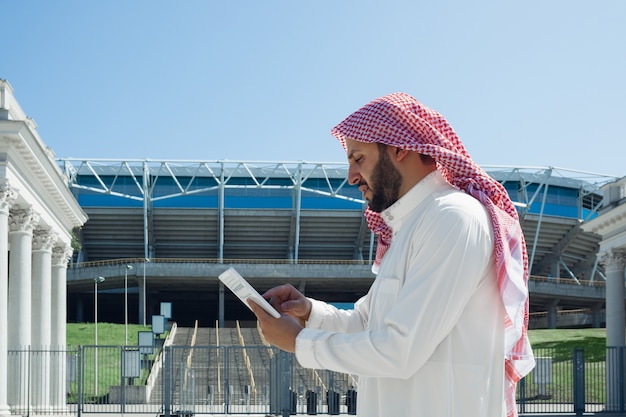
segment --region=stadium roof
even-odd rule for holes
[[[375,251],[375,239],[368,230],[362,215],[364,202],[358,189],[347,184],[347,164],[299,161],[267,162],[241,161],[180,161],[73,159],[58,160],[68,179],[68,184],[89,217],[81,233],[83,249],[77,261],[90,261],[123,258],[181,258],[234,259],[371,260]],[[551,167],[524,167],[484,166],[486,171],[505,186],[518,208],[532,266],[531,274],[567,276],[576,280],[594,280],[603,275],[595,260],[600,236],[582,230],[581,224],[595,217],[602,204],[601,186],[617,178],[590,173]]]

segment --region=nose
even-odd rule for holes
[[[348,177],[348,181],[350,185],[358,185],[360,182],[361,178],[360,174],[356,168],[353,164],[349,165]]]

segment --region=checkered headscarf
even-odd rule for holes
[[[478,199],[486,207],[494,228],[496,269],[499,291],[505,307],[505,359],[507,416],[516,416],[515,393],[517,382],[533,368],[534,360],[527,336],[528,316],[528,255],[517,212],[504,187],[485,173],[471,158],[455,132],[442,115],[425,106],[409,95],[402,93],[394,93],[372,101],[348,117],[332,129],[332,133],[346,149],[345,138],[363,142],[377,142],[431,156],[449,183]],[[370,229],[378,236],[375,270],[379,264],[391,242],[391,231],[379,214],[367,208],[365,215]]]

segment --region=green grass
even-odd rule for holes
[[[552,381],[549,387],[550,398],[542,398],[538,394],[536,385],[531,383],[534,379],[534,375],[530,378],[523,396],[532,401],[573,401],[572,393],[573,379],[573,349],[583,349],[585,366],[585,402],[602,404],[605,400],[605,385],[606,329],[543,329],[529,331],[529,337],[536,358],[551,358]]]
[[[68,323],[66,333],[67,341],[67,345],[75,347],[80,345],[87,346],[93,346],[95,343],[95,327],[94,323]],[[123,324],[103,323],[98,322],[98,346],[123,346],[125,343],[125,327]],[[128,324],[128,346],[136,346],[138,342],[138,331],[151,331],[151,326],[145,326],[134,324]]]
[[[606,329],[542,329],[529,331],[529,337],[533,348],[555,348],[571,350],[580,347],[600,354],[604,357],[606,338]],[[67,345],[71,346],[88,345],[94,345],[95,328],[94,323],[67,323]],[[105,323],[98,323],[98,344],[105,346],[118,346],[124,344],[125,332],[123,324]],[[152,327],[133,324],[128,325],[129,346],[137,345],[137,331],[150,331]]]
[[[571,358],[571,352],[576,348],[581,348],[585,350],[585,362],[593,362],[604,361],[606,354],[606,329],[541,329],[541,330],[529,330],[529,339],[534,350],[550,349],[554,350],[557,359],[567,359]]]
[[[69,349],[75,349],[79,346],[84,346],[84,367],[83,376],[85,401],[89,403],[102,403],[107,402],[109,387],[113,385],[121,385],[121,371],[120,367],[121,353],[120,346],[124,346],[126,337],[124,324],[98,322],[98,344],[97,357],[93,347],[95,343],[95,323],[68,323],[66,331],[67,345]],[[151,326],[145,326],[133,324],[128,324],[128,346],[138,346],[138,331],[151,331]],[[142,374],[136,384],[145,384],[149,369],[142,369]],[[95,368],[96,358],[98,363],[97,388],[95,383],[96,377]],[[77,393],[78,388],[75,380],[72,384],[72,392]],[[67,398],[71,402],[77,400],[75,394]],[[150,355],[149,359],[153,359],[155,355]]]

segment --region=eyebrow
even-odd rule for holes
[[[354,153],[358,151],[352,150],[350,151],[347,158],[349,159],[347,160],[350,160],[354,159]]]

